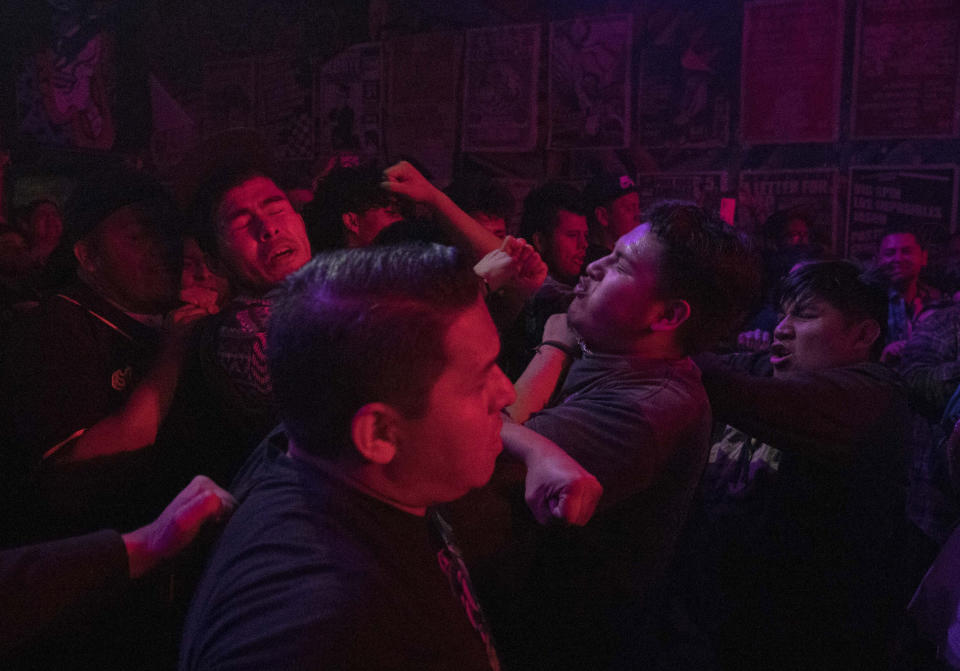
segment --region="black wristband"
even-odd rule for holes
[[[571,358],[576,358],[576,352],[575,348],[562,342],[558,341],[548,340],[540,343],[535,349],[538,353],[542,347],[547,346],[558,349]]]

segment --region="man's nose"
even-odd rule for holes
[[[279,227],[278,223],[269,218],[258,217],[259,237],[262,240],[266,240],[271,239],[277,236],[279,232]]]
[[[499,386],[497,398],[495,405],[497,413],[504,408],[514,403],[516,399],[516,392],[514,386],[498,366],[497,372],[499,377],[498,384]]]

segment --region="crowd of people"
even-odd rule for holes
[[[4,668],[195,669],[935,669],[959,663],[960,541],[952,532],[960,516],[960,311],[947,272],[929,274],[926,240],[904,223],[886,230],[870,268],[832,257],[813,238],[810,217],[800,210],[777,212],[756,241],[692,202],[662,201],[643,209],[634,183],[626,175],[598,174],[582,192],[565,183],[544,183],[526,196],[518,232],[508,230],[511,196],[489,179],[468,175],[441,192],[408,162],[386,168],[336,167],[318,179],[312,200],[300,209],[262,166],[228,165],[206,174],[186,207],[146,174],[117,166],[84,177],[64,205],[44,198],[12,211],[0,229],[0,345],[2,516],[0,658]]]

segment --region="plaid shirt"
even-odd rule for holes
[[[266,347],[266,332],[271,303],[267,297],[239,296],[225,310],[225,318],[219,329],[215,355],[216,360],[233,384],[238,395],[249,410],[258,411],[271,406],[272,387],[267,364]]]
[[[939,419],[948,400],[960,384],[960,304],[926,312],[917,322],[912,335],[904,347],[900,367],[900,372],[908,387],[912,400],[921,412],[932,419]]]
[[[889,297],[887,341],[891,342],[909,339],[920,317],[928,311],[937,307],[942,298],[941,292],[937,289],[923,283],[918,283],[917,294],[908,305],[898,292],[892,291]]]
[[[913,457],[910,472],[910,494],[908,498],[908,517],[920,528],[940,544],[944,542],[960,518],[960,502],[957,485],[950,477],[944,445],[955,418],[944,418],[944,422],[939,422],[951,397],[955,395],[960,384],[960,304],[924,313],[904,348],[900,372],[908,386],[914,404],[931,422],[919,420],[913,426],[912,449]]]

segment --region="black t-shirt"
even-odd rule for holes
[[[236,491],[244,499],[223,534],[192,604],[181,648],[180,669],[455,669],[459,671],[496,668],[489,639],[455,550],[440,541],[430,513],[426,518],[406,513],[336,481],[312,465],[285,455],[283,433],[274,433],[253,455],[254,466],[245,468]]]

